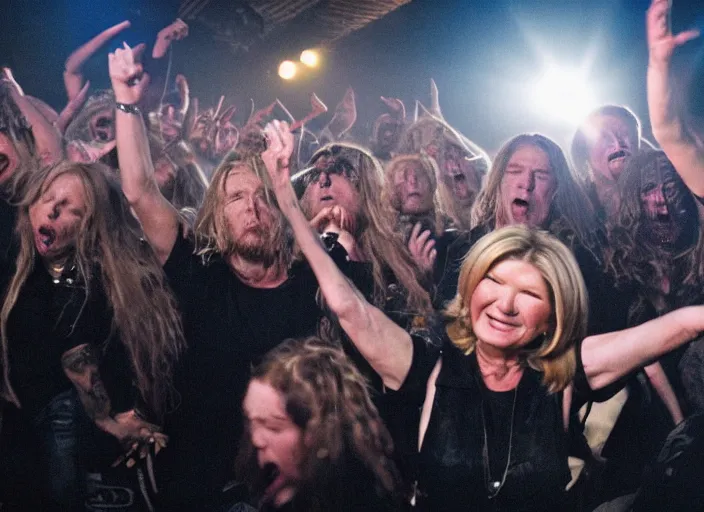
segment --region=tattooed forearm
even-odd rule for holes
[[[97,422],[110,418],[111,407],[110,400],[99,373],[98,364],[98,358],[94,348],[89,343],[75,347],[62,355],[62,366],[66,375],[75,386],[86,412],[90,418]]]

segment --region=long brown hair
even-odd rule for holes
[[[20,242],[20,250],[16,262],[16,271],[10,283],[0,315],[0,331],[2,338],[5,394],[19,404],[10,384],[10,369],[8,365],[8,319],[17,302],[20,292],[37,263],[37,256],[29,214],[29,207],[36,202],[55,179],[64,174],[72,174],[80,179],[84,189],[87,211],[81,222],[75,242],[74,261],[80,278],[88,294],[94,281],[98,279],[104,289],[112,316],[113,327],[130,356],[137,385],[142,397],[153,413],[161,417],[172,395],[172,375],[178,356],[185,346],[180,318],[174,298],[168,287],[164,273],[150,247],[143,241],[140,227],[123,195],[119,184],[108,169],[100,164],[85,164],[65,161],[32,173],[27,184],[26,195],[18,209],[17,231]]]
[[[521,146],[530,145],[544,151],[548,157],[552,173],[556,177],[557,184],[546,225],[541,227],[549,231],[570,247],[577,242],[590,249],[595,249],[598,244],[597,235],[598,231],[594,210],[585,191],[568,162],[562,150],[554,141],[540,134],[522,134],[512,138],[502,146],[495,158],[484,185],[477,198],[472,210],[472,227],[482,226],[491,228],[495,227],[497,218],[501,215],[501,185],[509,161],[513,155]]]
[[[607,254],[607,264],[621,286],[636,285],[641,294],[631,308],[631,316],[637,315],[645,306],[646,297],[654,302],[658,314],[693,303],[701,297],[704,280],[704,264],[701,251],[702,238],[699,225],[697,208],[691,195],[663,151],[644,150],[630,158],[619,179],[619,193],[620,201],[618,213],[608,225],[609,250]],[[642,233],[644,215],[641,196],[644,186],[644,175],[648,170],[660,176],[668,166],[674,181],[670,183],[664,193],[671,216],[682,228],[682,232],[670,251],[655,245]],[[671,298],[667,306],[661,287],[664,278],[670,280]]]
[[[287,414],[302,431],[304,442],[301,469],[302,476],[299,494],[307,505],[303,510],[317,511],[340,510],[345,503],[339,503],[344,497],[335,492],[350,487],[349,478],[356,474],[345,468],[349,463],[361,463],[373,476],[378,489],[382,494],[391,495],[397,490],[398,474],[392,461],[393,441],[371,399],[366,380],[341,349],[314,337],[298,340],[287,340],[268,353],[261,364],[253,371],[251,379],[267,383],[283,395]],[[258,470],[256,455],[249,432],[245,430],[237,461],[238,476],[251,486],[256,483]]]
[[[384,175],[382,167],[378,160],[362,147],[347,143],[332,143],[316,151],[308,165],[313,166],[321,158],[328,160],[328,165],[333,166],[343,159],[357,171],[360,178],[356,186],[359,193],[361,209],[357,220],[355,238],[364,258],[371,263],[374,285],[374,304],[380,307],[384,306],[389,282],[388,270],[390,270],[399,284],[407,293],[407,306],[412,313],[426,313],[432,310],[429,294],[421,284],[423,278],[400,234],[394,230],[396,214],[390,203],[382,201],[382,192],[384,188]],[[301,206],[309,219],[311,216],[304,197]]]

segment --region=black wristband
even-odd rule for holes
[[[116,102],[116,109],[120,110],[128,114],[138,115],[141,116],[141,111],[137,105],[133,104],[127,104]]]

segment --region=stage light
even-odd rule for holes
[[[278,69],[278,73],[281,78],[285,80],[290,80],[295,77],[297,72],[297,66],[293,61],[287,60],[281,63]]]
[[[532,96],[534,107],[538,112],[562,123],[576,126],[598,105],[585,74],[578,70],[562,69],[555,66],[547,69],[533,87]]]
[[[303,51],[300,56],[300,61],[306,66],[312,68],[317,67],[319,63],[319,54],[314,50],[307,49]]]

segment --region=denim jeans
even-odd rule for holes
[[[56,395],[34,419],[34,428],[40,440],[43,457],[43,468],[45,472],[42,476],[49,496],[57,503],[69,510],[78,509],[81,503],[82,487],[79,469],[77,424],[81,406],[76,390],[72,389]]]

